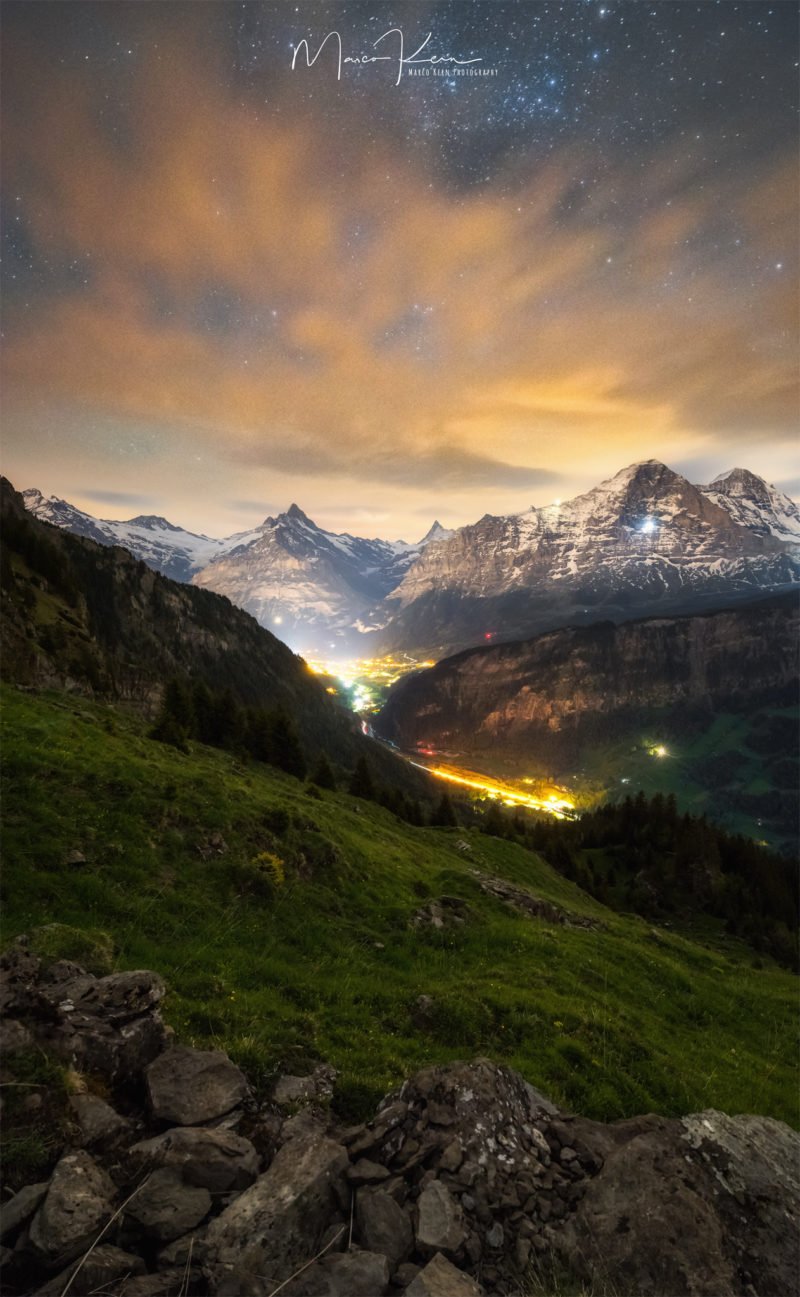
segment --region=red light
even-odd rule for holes
[[[493,636],[494,632],[486,632],[484,636],[485,640],[490,641]]]

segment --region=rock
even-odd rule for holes
[[[195,1276],[191,1272],[187,1273],[185,1266],[152,1274],[139,1275],[125,1282],[124,1286],[118,1290],[118,1297],[175,1297],[182,1292],[186,1292]],[[189,1287],[189,1291],[201,1291],[194,1287]]]
[[[424,1255],[439,1252],[453,1256],[465,1242],[466,1232],[461,1208],[445,1186],[435,1180],[424,1189],[418,1200],[418,1217],[416,1231],[416,1242],[418,1250]]]
[[[127,1280],[131,1277],[143,1275],[145,1271],[145,1263],[140,1257],[108,1244],[100,1244],[92,1250],[91,1254],[84,1260],[74,1263],[35,1292],[35,1297],[61,1297],[68,1284],[70,1297],[83,1297],[110,1292],[109,1285],[120,1282],[120,1286],[114,1291],[128,1293],[129,1289]]]
[[[131,1123],[98,1096],[88,1093],[70,1095],[69,1103],[78,1124],[83,1145],[90,1148],[96,1146],[109,1147],[120,1142],[131,1130]]]
[[[4,1240],[13,1233],[32,1216],[44,1198],[48,1190],[49,1182],[43,1182],[22,1187],[10,1200],[5,1201],[0,1208],[0,1239]]]
[[[326,1257],[320,1264],[320,1268],[328,1282],[328,1297],[381,1297],[386,1291],[389,1279],[389,1265],[385,1256],[367,1251],[353,1250],[346,1253]]]
[[[259,1173],[260,1163],[257,1153],[250,1141],[228,1131],[203,1127],[178,1127],[148,1140],[133,1145],[127,1153],[134,1167],[154,1167],[163,1166],[180,1168],[183,1180],[186,1184],[207,1189],[213,1193],[221,1193],[233,1190],[241,1191],[253,1183]]]
[[[376,1184],[387,1180],[391,1174],[384,1166],[362,1157],[348,1170],[347,1175],[350,1182],[357,1185],[362,1184]]]
[[[82,850],[76,848],[68,852],[65,858],[65,865],[73,867],[77,867],[85,865],[88,861]]]
[[[273,1088],[272,1099],[279,1107],[291,1109],[310,1104],[328,1104],[332,1097],[336,1074],[335,1069],[329,1065],[319,1064],[309,1076],[302,1076],[285,1075],[280,1077]]]
[[[0,1058],[9,1056],[13,1054],[26,1051],[35,1047],[35,1042],[29,1030],[20,1022],[13,1019],[3,1019],[0,1023]]]
[[[347,1154],[342,1145],[320,1135],[291,1141],[279,1149],[270,1167],[209,1225],[207,1236],[209,1273],[216,1291],[225,1292],[226,1275],[243,1274],[249,1297],[269,1292],[317,1253],[323,1236],[341,1201],[346,1201],[345,1174],[348,1164]]]
[[[86,1151],[79,1150],[64,1155],[56,1166],[46,1195],[30,1227],[30,1243],[49,1262],[70,1259],[93,1241],[112,1213],[117,1191],[109,1177]]]
[[[795,1288],[798,1259],[797,1239],[800,1226],[800,1136],[782,1123],[763,1117],[728,1117],[712,1111],[677,1120],[639,1118],[602,1128],[581,1122],[589,1148],[596,1137],[605,1160],[602,1170],[585,1184],[584,1197],[558,1234],[558,1248],[585,1279],[602,1272],[612,1286],[646,1295],[668,1293],[681,1297],[739,1297],[749,1283],[760,1297],[779,1297]]]
[[[467,1274],[459,1270],[441,1254],[437,1254],[419,1273],[405,1290],[405,1297],[481,1297],[481,1290],[477,1283]]]
[[[146,1073],[147,1088],[153,1115],[158,1119],[186,1126],[192,1126],[224,1116],[249,1093],[247,1083],[240,1069],[223,1052],[197,1050],[187,1047],[176,1047],[163,1054],[148,1066]]]
[[[204,1259],[206,1254],[205,1240],[208,1228],[204,1228],[182,1235],[165,1246],[158,1252],[158,1268],[162,1270],[183,1267],[191,1263],[198,1263]]]
[[[147,1064],[164,1050],[170,1033],[161,1020],[158,1007],[165,993],[165,983],[154,973],[142,970],[96,978],[64,960],[50,967],[31,993],[35,998],[31,1026],[39,1044],[63,1058],[79,1071],[99,1074],[112,1084],[135,1080]]]
[[[152,1172],[126,1208],[126,1217],[134,1221],[147,1233],[162,1243],[169,1242],[194,1229],[209,1213],[212,1203],[211,1195],[206,1188],[184,1184],[180,1170],[173,1167],[162,1167]]]
[[[356,1199],[356,1221],[359,1237],[368,1250],[385,1255],[393,1269],[410,1255],[413,1245],[413,1233],[409,1218],[393,1197],[382,1190],[360,1189]]]
[[[503,1245],[505,1236],[503,1226],[498,1222],[494,1222],[486,1236],[486,1240],[488,1247],[495,1250],[499,1250]]]

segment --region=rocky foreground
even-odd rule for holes
[[[322,1064],[310,1077],[279,1077],[268,1102],[256,1102],[245,1076],[224,1053],[177,1046],[158,1012],[166,988],[157,974],[143,970],[97,978],[65,960],[44,966],[21,938],[0,962],[3,1057],[41,1048],[70,1068],[69,1119],[63,1148],[48,1180],[23,1186],[0,1206],[2,1280],[5,1297],[115,1297],[373,1297],[401,1292],[410,1297],[472,1297],[546,1292],[538,1276],[563,1267],[595,1293],[665,1297],[785,1297],[796,1290],[800,1259],[800,1137],[778,1120],[708,1111],[677,1120],[647,1115],[606,1125],[563,1113],[515,1073],[485,1060],[427,1068],[383,1100],[371,1122],[342,1130],[329,1113],[334,1073]]]

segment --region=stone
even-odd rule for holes
[[[355,1216],[359,1237],[366,1249],[386,1256],[392,1269],[410,1256],[413,1246],[413,1234],[411,1224],[406,1213],[392,1197],[382,1190],[360,1189],[357,1195]]]
[[[99,1096],[89,1093],[77,1093],[70,1096],[69,1104],[79,1127],[82,1144],[89,1148],[100,1146],[107,1148],[120,1142],[131,1130],[131,1123],[117,1112]]]
[[[49,1181],[24,1186],[10,1199],[5,1201],[0,1208],[0,1239],[4,1240],[11,1235],[32,1216],[43,1200],[48,1190]]]
[[[211,1209],[212,1201],[209,1191],[201,1187],[184,1184],[180,1171],[173,1167],[162,1167],[152,1172],[144,1182],[140,1190],[126,1207],[126,1216],[159,1242],[167,1243],[190,1231],[203,1221]]]
[[[34,1048],[35,1044],[32,1034],[22,1023],[13,1019],[7,1018],[0,1021],[0,1058],[8,1057],[15,1053],[23,1052]]]
[[[467,1274],[459,1270],[443,1255],[437,1254],[418,1274],[405,1290],[405,1297],[481,1297],[481,1290],[477,1283]]]
[[[314,1103],[319,1104],[328,1104],[332,1098],[336,1072],[334,1068],[326,1064],[318,1064],[310,1075],[306,1076],[285,1075],[279,1078],[273,1087],[272,1096],[273,1102],[280,1107],[291,1109]]]
[[[486,1242],[489,1248],[496,1250],[502,1249],[505,1236],[503,1226],[498,1222],[494,1222],[486,1235]]]
[[[158,1119],[186,1126],[194,1126],[225,1115],[248,1095],[247,1081],[239,1068],[223,1052],[198,1050],[188,1047],[175,1047],[162,1054],[149,1065],[146,1071],[147,1090],[153,1115]]]
[[[69,851],[64,859],[67,866],[78,867],[87,864],[87,859],[83,851],[77,848]]]
[[[389,1265],[386,1256],[369,1251],[353,1250],[348,1252],[327,1257],[320,1263],[320,1268],[328,1281],[328,1292],[331,1297],[383,1297],[389,1281]]]
[[[64,1155],[56,1165],[47,1193],[30,1227],[30,1243],[48,1262],[67,1261],[93,1241],[112,1213],[116,1197],[116,1189],[110,1178],[85,1150],[78,1150]]]
[[[362,1158],[349,1168],[347,1175],[352,1184],[376,1184],[387,1180],[391,1174],[386,1167],[364,1158]]]
[[[70,1297],[87,1297],[91,1294],[99,1294],[113,1291],[129,1293],[128,1279],[145,1274],[145,1263],[140,1257],[109,1244],[102,1243],[93,1249],[88,1257],[72,1264],[37,1290],[35,1297],[61,1297],[68,1285]],[[122,1285],[114,1290],[109,1289],[111,1284],[116,1284],[119,1280]]]
[[[600,1172],[586,1181],[584,1197],[556,1236],[559,1248],[582,1278],[602,1272],[611,1287],[651,1294],[671,1292],[700,1297],[739,1297],[743,1290],[742,1274],[748,1273],[758,1297],[777,1297],[795,1290],[800,1229],[800,1135],[779,1121],[757,1116],[730,1117],[711,1111],[679,1119],[645,1117],[606,1126],[578,1121],[585,1144],[604,1159]]]
[[[174,1297],[182,1291],[199,1291],[196,1287],[189,1286],[194,1276],[183,1267],[170,1270],[161,1271],[155,1274],[145,1274],[137,1276],[125,1282],[124,1287],[118,1290],[119,1297]]]
[[[254,1182],[260,1170],[260,1161],[257,1153],[250,1141],[231,1132],[216,1127],[176,1127],[156,1137],[135,1144],[127,1152],[132,1164],[136,1168],[167,1166],[179,1168],[186,1184],[207,1189],[213,1193],[243,1190]]]
[[[326,1229],[337,1212],[340,1198],[346,1199],[345,1178],[348,1160],[344,1147],[321,1134],[291,1141],[280,1148],[269,1168],[209,1225],[206,1238],[209,1272],[216,1291],[225,1292],[229,1276],[243,1273],[249,1297],[266,1294],[317,1253]]]
[[[416,1242],[418,1250],[424,1255],[440,1252],[446,1255],[455,1255],[466,1239],[466,1231],[461,1207],[445,1186],[434,1180],[422,1191],[417,1204],[418,1215],[416,1230]]]

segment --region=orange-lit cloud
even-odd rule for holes
[[[752,439],[776,445],[791,435],[796,414],[796,374],[789,340],[797,336],[797,309],[789,262],[796,208],[795,175],[787,167],[752,176],[737,205],[748,244],[742,252],[715,246],[716,203],[681,161],[656,149],[652,164],[575,191],[582,159],[569,155],[522,178],[465,193],[441,184],[421,160],[358,134],[332,141],[323,122],[307,115],[261,118],[223,89],[207,51],[164,44],[131,85],[130,136],[122,145],[105,132],[86,83],[48,70],[46,87],[31,57],[20,51],[6,136],[6,185],[24,177],[32,241],[57,263],[85,263],[87,283],[14,306],[4,356],[10,472],[18,459],[30,481],[37,426],[47,421],[50,453],[89,469],[109,488],[120,463],[115,433],[82,441],[78,425],[151,428],[149,463],[162,460],[161,487],[180,495],[184,459],[190,451],[232,495],[253,497],[253,482],[272,499],[298,478],[295,494],[314,508],[335,480],[341,501],[365,492],[404,529],[444,489],[457,520],[580,484],[635,458],[746,457],[760,470]],[[146,471],[130,461],[125,486],[146,490]],[[616,195],[628,186],[635,217],[620,215]],[[63,417],[62,446],[52,425]]]

